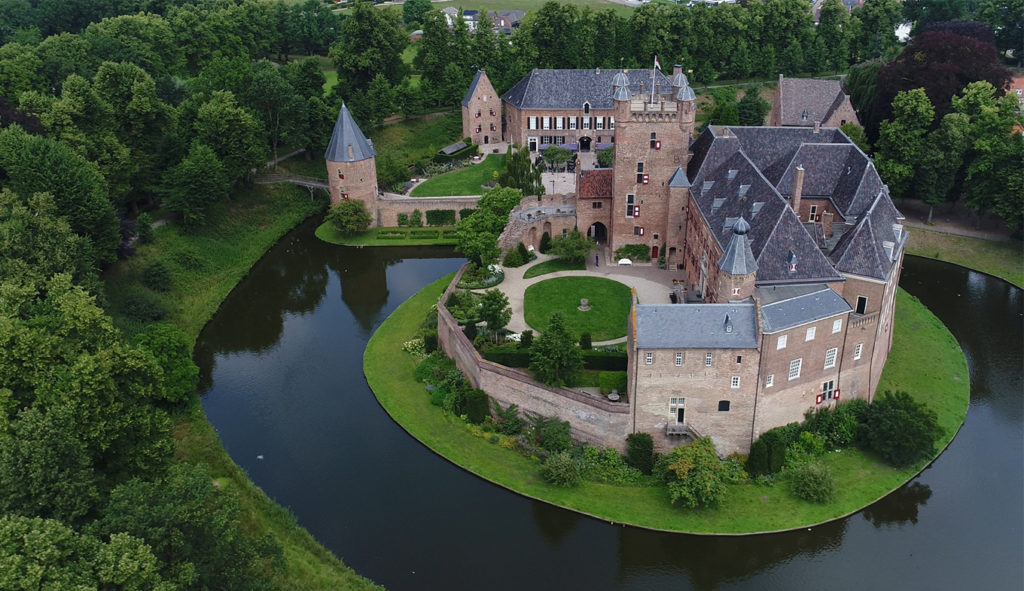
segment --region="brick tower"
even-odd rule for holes
[[[373,218],[372,227],[378,224],[377,206],[377,183],[375,161],[375,152],[371,142],[367,139],[353,119],[346,105],[342,104],[325,156],[331,203],[336,204],[347,198],[362,201]]]

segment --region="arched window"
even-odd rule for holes
[[[589,114],[590,112],[590,104],[589,102],[585,102],[583,106],[583,109],[585,114]]]

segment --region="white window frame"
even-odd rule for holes
[[[814,340],[816,333],[816,327],[813,326],[806,329],[805,342]]]
[[[564,128],[564,121],[565,117],[559,116],[555,118],[555,125],[556,130],[563,130]]]
[[[551,117],[549,116],[543,116],[541,120],[542,124],[542,129],[545,130],[550,130],[551,128]]]
[[[826,351],[824,369],[828,369],[836,367],[836,361],[838,349],[836,348],[831,348]]]
[[[788,335],[780,335],[777,340],[777,350],[782,350],[787,347],[788,339]]]
[[[832,327],[832,333],[834,334],[839,333],[842,329],[842,322],[843,322],[841,318],[834,320]]]
[[[713,355],[711,352],[707,352],[705,356],[705,366],[707,367],[711,367],[713,363]]]
[[[604,128],[604,117],[597,117],[595,123],[596,123],[595,128],[597,130],[603,130]]]
[[[769,374],[766,379],[765,385],[766,389],[768,387],[772,387],[774,383],[774,374]]]
[[[571,130],[576,130],[577,128],[577,118],[575,117],[569,117],[568,125],[568,129]]]
[[[615,128],[615,121],[613,116],[609,116],[609,125],[608,129],[610,130],[614,130]]]
[[[645,355],[645,365],[649,365],[653,364],[653,352],[646,352]]]
[[[583,117],[582,120],[582,129],[585,130],[589,130],[591,127],[591,118],[589,117]]]
[[[537,124],[537,117],[535,116],[528,116],[528,129],[530,130],[534,130],[538,129]]]
[[[731,389],[738,389],[740,386],[740,377],[738,376],[732,376],[731,379]]]
[[[682,366],[683,358],[683,353],[681,352],[676,352],[675,355],[675,366],[679,367]]]
[[[859,343],[855,346],[854,351],[854,355],[853,359],[855,360],[859,360],[861,358],[863,349],[863,343]]]
[[[791,381],[799,378],[801,373],[802,367],[802,358],[798,358],[791,361],[789,370],[788,379]]]

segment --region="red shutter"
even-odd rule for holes
[[[649,174],[643,174],[642,180],[642,184],[645,185],[649,184]]]
[[[661,148],[661,141],[659,140],[657,141],[655,141],[655,148],[656,150],[660,150]]]
[[[839,399],[840,397],[840,392],[839,388],[836,388],[834,392],[834,397],[835,399]]]
[[[639,231],[639,235],[642,236],[643,236],[645,232],[644,227],[640,227]]]
[[[349,199],[349,194],[347,193],[343,193],[342,196],[343,199],[345,200]]]
[[[820,404],[819,405],[823,402],[823,396],[822,394],[818,394],[816,397],[816,404]]]
[[[634,218],[638,218],[640,217],[640,213],[639,206],[634,206],[633,211],[633,216]]]

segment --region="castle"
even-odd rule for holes
[[[895,298],[907,236],[902,221],[870,159],[837,129],[822,127],[757,127],[711,126],[695,139],[696,96],[680,66],[667,78],[658,71],[535,70],[501,97],[501,109],[485,72],[478,72],[462,104],[463,128],[474,141],[485,145],[507,140],[537,152],[552,144],[584,151],[615,145],[613,167],[580,169],[576,173],[575,215],[567,221],[613,251],[625,245],[642,245],[680,279],[673,303],[635,304],[628,320],[628,390],[622,408],[584,404],[573,398],[552,399],[535,385],[511,384],[471,354],[453,355],[470,380],[500,401],[557,414],[570,421],[576,433],[593,442],[621,448],[628,433],[650,432],[661,451],[695,437],[710,436],[721,454],[746,451],[764,430],[802,419],[805,412],[847,398],[873,399],[891,344]],[[537,219],[517,229],[520,240],[537,247],[537,236],[551,228],[550,220]],[[328,171],[358,156],[359,148],[328,151]],[[440,339],[449,354],[462,345],[454,331]]]

